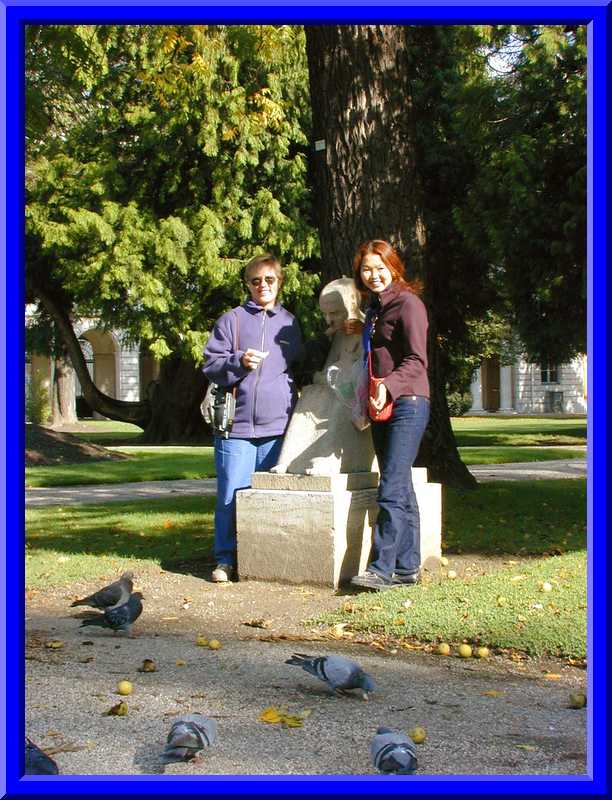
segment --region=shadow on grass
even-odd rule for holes
[[[586,481],[583,479],[512,481],[480,484],[476,492],[464,492],[445,488],[443,520],[443,549],[449,553],[464,553],[534,555],[558,555],[571,551],[584,550],[586,546]]]
[[[164,570],[200,576],[210,571],[215,497],[183,497],[178,498],[91,505],[77,505],[69,507],[47,507],[28,511],[26,517],[26,530],[27,554],[39,557],[47,551],[50,559],[57,560],[57,554],[129,558],[157,561]]]

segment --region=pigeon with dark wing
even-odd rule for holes
[[[167,762],[189,761],[195,758],[200,751],[209,746],[215,741],[217,733],[217,725],[215,721],[199,713],[190,713],[175,720],[171,727],[163,755],[163,759]]]
[[[123,573],[119,579],[88,596],[73,602],[70,607],[83,606],[89,606],[103,610],[115,606],[122,605],[128,601],[133,588],[133,574],[130,570]]]
[[[336,694],[344,694],[351,689],[362,689],[363,700],[367,700],[368,693],[375,690],[375,685],[371,676],[364,672],[360,665],[350,659],[337,655],[333,655],[321,657],[313,657],[303,654],[295,654],[284,663],[302,667],[305,671],[325,682]]]
[[[121,630],[130,633],[133,622],[141,615],[143,608],[142,603],[143,595],[139,592],[134,592],[130,596],[128,601],[122,605],[105,609],[103,614],[99,614],[82,620],[81,627],[88,626],[97,626],[111,629],[115,632]]]
[[[378,770],[384,773],[407,774],[413,774],[417,768],[416,748],[414,742],[404,733],[380,726],[370,745],[370,749],[374,765]]]
[[[25,775],[54,775],[59,774],[58,766],[55,761],[36,745],[26,736],[25,745]]]

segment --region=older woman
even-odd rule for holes
[[[233,425],[227,438],[215,436],[215,460],[217,476],[214,553],[217,565],[212,574],[213,582],[228,582],[236,573],[235,495],[237,490],[250,486],[253,471],[266,471],[276,464],[283,438],[296,398],[291,366],[303,353],[302,337],[296,318],[278,303],[277,297],[282,284],[282,270],[279,261],[269,253],[252,259],[245,268],[244,278],[250,297],[245,303],[224,314],[218,319],[205,349],[206,360],[203,370],[208,379],[228,388],[236,386],[236,407]]]
[[[391,245],[381,240],[373,240],[360,245],[353,262],[355,285],[369,301],[364,332],[364,350],[371,351],[373,376],[382,378],[374,404],[379,412],[390,398],[393,404],[392,417],[386,421],[372,421],[371,432],[380,472],[378,496],[379,511],[374,530],[371,560],[365,572],[352,578],[351,583],[356,586],[377,591],[418,582],[420,569],[420,526],[419,511],[412,482],[412,467],[429,418],[429,384],[427,372],[427,312],[419,296],[419,284],[406,280],[404,264]]]

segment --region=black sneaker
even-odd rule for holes
[[[420,572],[418,571],[414,573],[398,574],[394,572],[392,575],[392,582],[396,585],[412,585],[416,584],[420,582]]]
[[[367,571],[354,577],[350,581],[351,585],[376,591],[382,591],[393,588],[399,585],[390,581],[377,573]]]

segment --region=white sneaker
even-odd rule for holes
[[[212,573],[212,581],[215,582],[224,583],[230,581],[234,572],[233,566],[225,564],[218,564]]]

